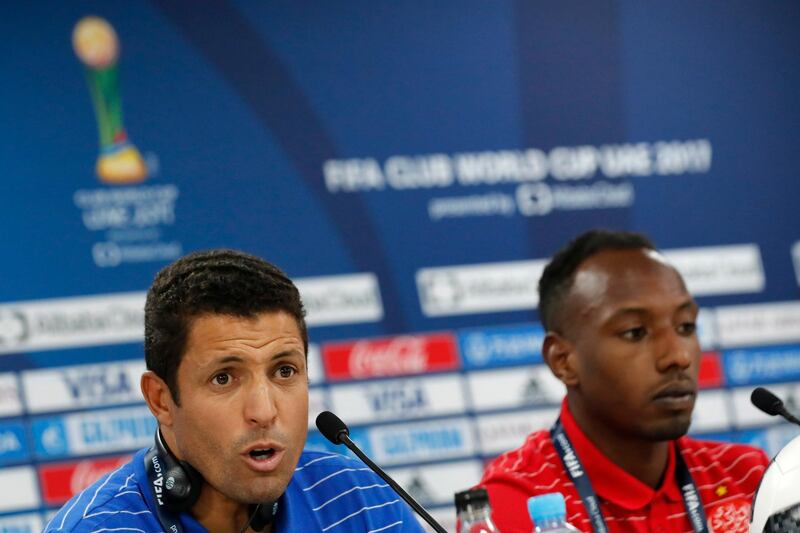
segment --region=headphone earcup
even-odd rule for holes
[[[163,440],[159,428],[155,440],[156,451],[163,464],[163,491],[162,495],[165,509],[172,512],[187,512],[192,508],[199,498],[203,484],[203,479],[200,473],[187,462],[177,460]]]
[[[203,478],[189,463],[180,461],[173,464],[166,472],[164,476],[164,498],[165,506],[169,511],[176,512],[189,512],[199,498],[202,488]]]

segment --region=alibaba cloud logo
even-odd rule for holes
[[[6,348],[24,343],[29,337],[29,328],[27,320],[25,316],[21,311],[14,309],[0,309],[0,347]]]
[[[105,20],[98,17],[90,16],[82,19],[75,26],[72,37],[74,51],[86,68],[86,75],[93,103],[99,133],[100,151],[96,165],[96,172],[101,181],[112,184],[127,184],[140,182],[146,179],[148,173],[146,165],[138,149],[129,141],[124,126],[121,100],[118,79],[117,61],[119,56],[119,42],[113,27]]]

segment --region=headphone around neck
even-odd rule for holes
[[[202,489],[203,479],[200,473],[186,461],[181,461],[176,458],[164,440],[159,427],[155,436],[155,444],[151,452],[155,452],[150,459],[149,463],[155,476],[149,476],[152,484],[158,505],[171,512],[188,512],[198,500]]]
[[[145,456],[145,465],[149,481],[157,506],[157,517],[167,531],[172,529],[167,523],[176,524],[176,521],[164,516],[162,510],[172,513],[189,512],[198,500],[201,493],[204,480],[201,474],[187,462],[176,458],[164,440],[159,427],[154,438],[155,443]],[[243,530],[249,527],[255,531],[261,531],[274,521],[278,508],[278,501],[262,503],[250,506],[250,517]],[[175,530],[182,529],[178,526]]]

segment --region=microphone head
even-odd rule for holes
[[[751,402],[760,410],[772,416],[781,415],[784,409],[783,408],[783,401],[770,391],[762,387],[757,387],[751,394]]]
[[[316,417],[316,425],[319,431],[331,442],[336,445],[343,444],[342,436],[349,436],[349,430],[344,422],[333,413],[329,411],[323,411]]]

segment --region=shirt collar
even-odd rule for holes
[[[664,497],[672,501],[682,501],[682,496],[675,478],[675,443],[670,442],[668,460],[661,486],[654,490],[615,464],[602,453],[582,431],[569,410],[566,399],[563,400],[560,416],[561,423],[577,454],[597,495],[625,509],[630,510],[643,508],[656,499]]]

